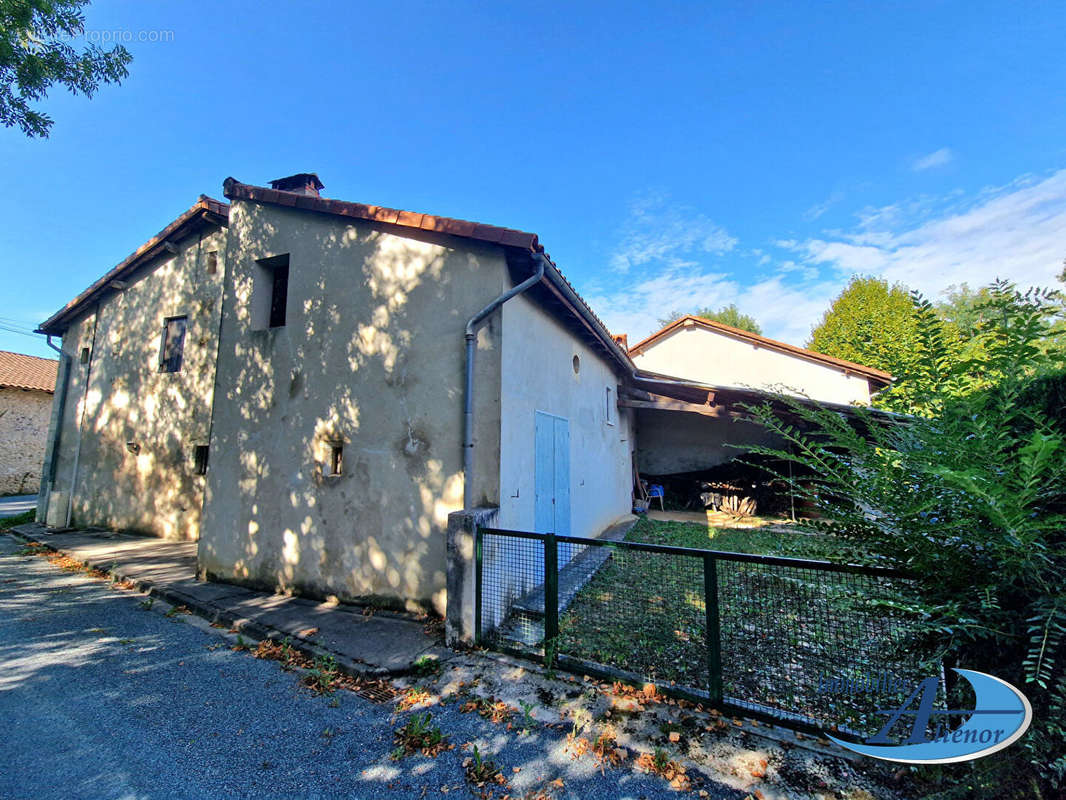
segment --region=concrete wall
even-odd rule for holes
[[[52,402],[52,393],[11,387],[0,387],[0,495],[19,494],[34,494],[39,490],[41,465],[44,459]]]
[[[58,451],[46,457],[46,474],[54,461],[55,478],[38,518],[52,526],[64,525],[73,481],[72,525],[148,532],[168,539],[196,539],[199,534],[205,478],[194,473],[194,448],[209,441],[217,341],[225,267],[225,230],[216,230],[183,238],[178,252],[142,269],[124,290],[113,292],[94,310],[72,324],[63,336],[63,350],[72,358],[66,402],[62,417]],[[165,317],[188,315],[182,370],[174,373],[159,372],[159,349]],[[218,252],[216,272],[208,271],[208,252]],[[89,362],[81,363],[82,348],[89,350]]]
[[[848,375],[843,368],[835,367],[777,351],[701,327],[694,323],[677,329],[651,345],[632,359],[638,368],[714,385],[769,389],[794,394],[801,394],[816,400],[846,404],[856,403],[869,404],[870,397],[868,380],[858,375]]]
[[[542,411],[568,420],[570,435],[570,473],[571,535],[594,537],[632,511],[632,452],[636,445],[629,409],[617,409],[618,378],[608,361],[579,340],[540,306],[521,294],[503,306],[500,505],[499,527],[517,530],[534,531],[535,411]],[[606,390],[610,389],[614,409],[614,425],[606,424]],[[576,373],[573,364],[575,355],[580,362]]]
[[[199,549],[200,569],[212,577],[268,588],[350,600],[373,599],[428,605],[445,612],[445,535],[448,513],[462,507],[463,330],[467,319],[510,285],[503,250],[433,235],[398,236],[377,224],[239,201],[230,210],[232,269],[224,306],[205,521]],[[480,333],[478,344],[475,500],[480,506],[499,502],[500,326],[496,315]],[[288,314],[285,327],[256,330],[258,260],[289,254]],[[343,446],[343,471],[338,477],[324,474],[334,442]]]
[[[753,445],[785,446],[763,428],[748,422],[734,421],[730,418],[714,418],[692,413],[641,409],[637,411],[638,446],[637,461],[641,475],[664,475],[699,471],[723,464],[744,454]]]

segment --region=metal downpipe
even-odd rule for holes
[[[474,429],[474,394],[475,386],[474,375],[477,329],[486,318],[508,300],[524,292],[542,280],[545,272],[545,256],[541,253],[532,253],[538,267],[534,274],[498,297],[467,321],[464,335],[466,354],[465,377],[463,460],[464,480],[464,509],[469,510],[473,505]]]

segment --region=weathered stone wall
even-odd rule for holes
[[[445,540],[449,513],[463,507],[462,443],[466,320],[511,285],[503,248],[432,234],[397,235],[385,226],[237,200],[230,210],[231,279],[226,287],[204,524],[199,549],[200,569],[211,577],[265,588],[352,600],[369,599],[431,606],[443,614],[446,594]],[[494,314],[478,337],[475,498],[479,506],[499,504],[500,323]],[[263,321],[271,285],[261,262],[289,255],[286,325],[270,328]],[[333,446],[343,447],[342,474],[329,474]]]
[[[39,519],[53,526],[65,525],[69,503],[72,525],[141,531],[170,539],[196,539],[199,535],[205,477],[195,473],[194,447],[208,444],[225,265],[226,230],[217,229],[183,238],[176,254],[163,256],[134,275],[123,290],[113,292],[68,328],[63,337],[63,351],[71,357],[69,381],[60,426],[59,446],[48,467],[55,474],[44,506],[39,508]],[[166,317],[187,316],[183,363],[179,372],[160,371],[161,334]]]
[[[33,494],[39,491],[41,466],[45,453],[53,395],[47,392],[9,387],[0,387],[0,496],[14,494]]]

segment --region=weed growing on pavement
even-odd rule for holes
[[[436,676],[440,674],[443,668],[442,664],[438,658],[426,655],[423,655],[414,661],[412,668],[413,673],[417,676],[424,677]]]
[[[335,658],[331,655],[317,655],[314,660],[313,665],[308,669],[304,679],[305,684],[318,693],[332,693],[338,673]]]
[[[464,766],[467,779],[478,787],[482,787],[489,783],[495,783],[501,785],[507,783],[497,764],[493,761],[483,757],[476,743],[473,747],[473,756],[464,761]]]
[[[528,735],[538,725],[532,716],[533,704],[521,700],[519,701],[522,711],[522,726],[521,734]]]
[[[404,725],[394,731],[394,739],[397,746],[392,755],[394,761],[418,751],[429,757],[434,757],[444,750],[452,748],[438,726],[434,725],[432,717],[429,712],[412,715]]]
[[[150,610],[153,606],[155,602],[155,598],[149,597],[139,603],[140,607],[146,610]]]

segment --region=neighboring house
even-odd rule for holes
[[[201,573],[224,580],[347,600],[377,599],[445,611],[445,532],[449,511],[476,506],[495,508],[500,527],[594,536],[630,512],[634,414],[619,405],[619,387],[633,372],[628,356],[547,257],[533,233],[322,198],[319,178],[306,172],[259,187],[226,180],[228,204],[204,198],[41,326],[41,333],[62,336],[67,399],[57,405],[45,471],[47,493],[37,514],[50,525],[94,525],[146,531],[169,538],[198,538]],[[467,381],[467,322],[515,287],[525,289],[476,321],[470,340],[473,370]]]
[[[794,346],[700,317],[689,315],[677,320],[630,348],[628,353],[638,368],[720,387],[737,387],[784,392],[827,403],[869,405],[871,396],[891,383],[892,376],[886,372]]]
[[[0,350],[0,495],[35,494],[39,488],[41,465],[44,459],[53,395],[56,384],[57,361]]]

